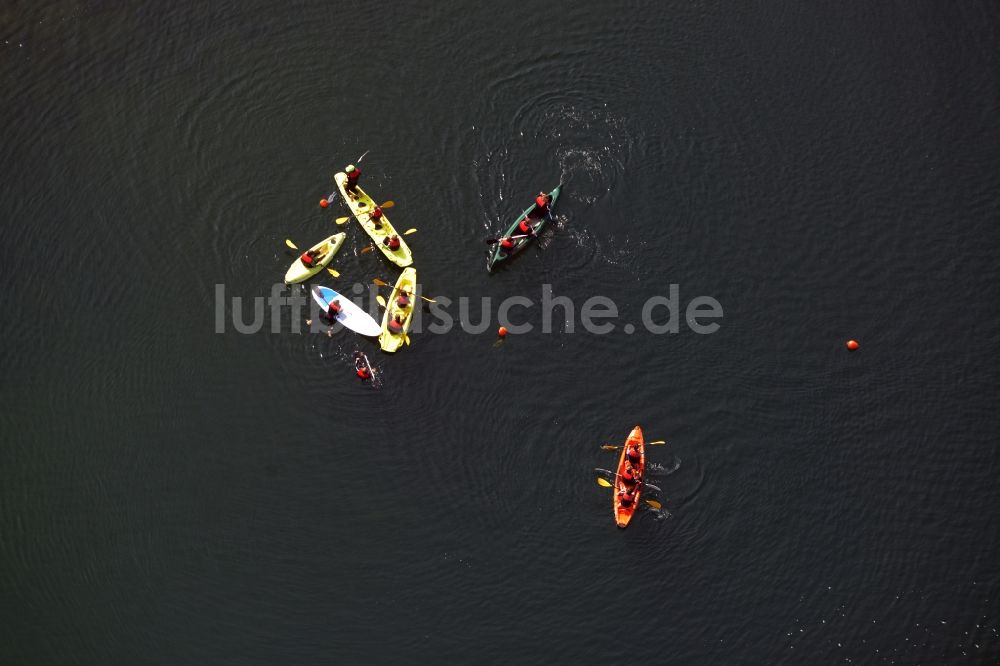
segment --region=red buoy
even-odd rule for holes
[[[853,351],[857,350],[860,346],[858,342],[852,339],[847,341],[846,346],[848,350]]]
[[[507,331],[506,327],[501,326],[498,330],[498,337],[503,338],[507,335]]]
[[[321,199],[319,203],[320,207],[325,208],[327,208],[329,203],[327,199],[323,198],[325,199]]]

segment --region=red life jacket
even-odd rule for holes
[[[348,182],[350,185],[356,184],[361,174],[360,169],[356,167],[352,172],[346,174]]]
[[[400,294],[397,300],[398,305],[401,307],[405,307],[409,305],[410,301],[408,297],[404,294]]]
[[[636,463],[640,460],[641,456],[637,448],[633,447],[630,447],[627,453],[627,458],[631,461]]]
[[[305,266],[310,267],[313,265],[313,259],[311,255],[307,252],[306,252],[301,255],[300,259]]]
[[[507,238],[502,239],[500,244],[503,249],[512,249],[514,246],[514,242]]]
[[[362,379],[367,379],[369,375],[367,368],[363,367],[359,367],[356,372],[358,377]]]
[[[521,221],[519,225],[519,229],[522,234],[527,234],[531,232],[531,228],[528,223],[528,221],[526,218]]]
[[[328,308],[328,313],[331,317],[335,317],[337,315],[342,311],[342,307],[339,303],[331,302]]]
[[[381,208],[377,207],[371,212],[370,218],[374,221],[379,220],[383,215]]]
[[[624,493],[620,498],[621,505],[624,507],[630,507],[635,497],[630,493]]]
[[[389,239],[388,240],[388,246],[390,250],[395,250],[399,249],[400,245],[400,240],[394,237]]]
[[[388,323],[388,329],[392,332],[397,333],[402,330],[402,325],[394,319]]]
[[[536,198],[536,205],[540,212],[544,212],[544,211],[548,204],[548,198],[544,195],[538,195]]]

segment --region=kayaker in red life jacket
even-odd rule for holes
[[[368,369],[366,361],[361,352],[356,351],[353,358],[355,363],[357,376],[363,380],[370,378],[370,372]]]
[[[315,264],[315,260],[319,252],[314,250],[308,250],[301,255],[300,259],[304,266],[308,268],[312,268]]]
[[[342,312],[342,307],[340,303],[339,304],[339,299],[336,299],[329,304],[327,312],[327,318],[332,321],[336,319],[338,315]]]
[[[405,291],[400,291],[397,299],[397,303],[399,306],[404,308],[410,306],[410,299],[408,295]]]
[[[513,239],[508,237],[500,239],[499,248],[499,256],[504,257],[512,255],[516,245],[516,241],[512,240]]]
[[[634,501],[634,491],[630,489],[622,489],[619,493],[619,500],[622,507],[626,508],[631,507]]]
[[[392,236],[388,236],[383,240],[383,244],[387,246],[390,250],[394,251],[399,249],[401,244],[398,235],[394,234]]]
[[[638,465],[641,459],[641,454],[637,446],[633,444],[628,449],[626,455],[627,459],[634,465]]]
[[[381,220],[383,216],[382,208],[376,206],[371,212],[369,217],[373,224],[376,229],[381,229],[382,225]]]
[[[518,229],[521,234],[529,235],[533,235],[533,228],[529,221],[527,217],[523,218],[519,224]]]
[[[400,333],[403,328],[403,323],[400,315],[396,314],[393,320],[388,323],[388,329],[391,333],[396,334]]]
[[[630,464],[626,463],[625,469],[623,471],[621,475],[622,480],[626,486],[631,486],[637,483],[639,479],[638,476]]]
[[[535,201],[536,205],[536,212],[539,217],[546,215],[548,211],[548,206],[551,201],[552,197],[543,192],[540,191]]]
[[[353,197],[357,197],[357,189],[358,183],[361,173],[360,169],[353,165],[348,165],[345,169],[345,173],[347,177],[345,185],[345,190]]]

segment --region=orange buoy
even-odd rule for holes
[[[857,350],[860,346],[858,342],[852,339],[847,341],[846,346],[848,350],[853,351]]]
[[[501,339],[502,338],[506,337],[507,333],[507,331],[506,327],[501,326],[498,330],[498,335]]]
[[[325,208],[327,208],[329,203],[327,199],[323,198],[325,199],[321,199],[319,203],[320,207]]]

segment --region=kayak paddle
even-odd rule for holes
[[[373,284],[383,287],[391,287],[395,290],[394,286],[380,279],[376,278],[373,280]],[[432,303],[436,303],[435,300],[421,295],[420,297],[424,300]],[[405,290],[399,290],[405,293],[409,294],[411,293]]]
[[[654,509],[658,510],[662,509],[662,504],[655,500],[651,500],[643,497],[643,501],[649,506]],[[613,487],[611,483],[606,480],[602,478],[598,477],[598,484],[604,487]]]
[[[601,446],[601,449],[606,450],[620,450],[622,447],[622,445],[616,445],[606,444]],[[659,441],[647,442],[646,441],[645,446],[650,446],[663,445],[667,443],[663,440],[657,440]]]
[[[365,254],[372,251],[376,249],[374,244],[370,244],[360,250],[358,254]],[[402,235],[407,235],[416,232],[416,228],[412,229],[408,230]]]
[[[597,477],[597,483],[603,487],[613,487],[612,483],[606,479],[602,477]],[[642,485],[647,488],[656,492],[662,492],[662,489],[652,484],[651,484],[642,481]],[[615,474],[611,474],[614,476],[620,476]]]
[[[341,225],[345,223],[353,217],[358,217],[353,215],[341,217],[335,220],[336,224]],[[377,207],[380,208],[391,208],[395,206],[394,201],[389,200]],[[363,215],[369,215],[371,214],[365,213]]]
[[[493,239],[486,239],[485,242],[487,244],[495,244],[500,242],[504,239],[500,238]],[[514,240],[528,237],[528,235],[519,235],[515,236],[511,236],[509,240]]]

